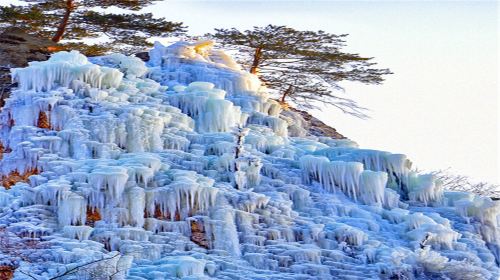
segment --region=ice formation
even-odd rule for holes
[[[150,61],[145,63],[134,57],[116,54],[89,59],[76,52],[58,52],[45,62],[32,62],[28,67],[11,71],[13,78],[19,85],[0,112],[0,170],[2,177],[16,176],[20,179],[0,191],[0,258],[3,265],[15,269],[14,279],[51,279],[62,276],[66,279],[347,279],[498,279],[500,258],[499,201],[467,193],[445,191],[432,175],[415,173],[405,155],[359,148],[350,140],[311,136],[304,127],[305,121],[298,113],[282,110],[278,102],[272,100],[256,76],[246,73],[229,56],[207,41],[196,43],[179,42],[167,47],[157,43],[150,53]]]

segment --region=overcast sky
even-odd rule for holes
[[[347,94],[364,106],[370,108],[371,120],[361,120],[350,117],[328,108],[313,114],[365,147],[407,154],[419,169],[432,170],[451,168],[454,172],[470,176],[476,179],[499,183],[499,157],[498,74],[498,9],[496,1],[345,1],[209,1],[169,0],[147,7],[147,11],[174,21],[181,21],[188,25],[190,35],[200,35],[212,31],[216,27],[248,29],[256,25],[260,26],[269,24],[284,25],[305,30],[323,30],[333,33],[349,33],[346,50],[359,53],[363,56],[375,57],[380,66],[390,68],[395,74],[388,77],[383,86],[368,86],[353,84],[346,85]]]

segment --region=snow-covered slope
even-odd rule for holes
[[[432,176],[413,172],[405,155],[359,148],[351,140],[309,136],[299,113],[281,111],[280,105],[270,98],[258,78],[245,72],[222,51],[213,50],[210,41],[193,44],[180,42],[168,47],[156,43],[147,65],[137,58],[117,54],[89,59],[76,52],[56,52],[48,62],[32,62],[28,68],[12,70],[13,79],[20,83],[0,113],[1,169],[4,185],[11,188],[0,191],[0,265],[16,269],[14,279],[114,279],[209,279],[498,279],[500,255],[499,203],[470,193],[446,192]]]

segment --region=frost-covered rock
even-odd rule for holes
[[[19,183],[0,191],[0,219],[1,263],[16,268],[15,279],[28,279],[32,275],[46,279],[61,276],[71,279],[243,279],[498,279],[500,257],[499,202],[468,193],[445,192],[434,176],[415,173],[405,155],[373,150],[359,149],[354,141],[310,135],[305,119],[290,111],[284,113],[255,75],[247,74],[228,54],[214,49],[211,41],[195,43],[180,42],[167,47],[157,43],[150,53],[151,61],[145,63],[134,57],[116,54],[89,59],[76,52],[55,53],[47,62],[33,62],[26,68],[13,69],[13,77],[19,84],[0,113],[1,177],[17,176]]]

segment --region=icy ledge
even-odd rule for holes
[[[267,90],[254,75],[246,73],[224,51],[214,50],[211,42],[190,43],[180,42],[167,47],[157,43],[150,53],[151,60],[146,64],[137,58],[117,54],[89,59],[76,52],[59,52],[45,62],[33,62],[26,68],[12,70],[12,76],[19,84],[0,112],[0,171],[5,189],[0,190],[0,215],[1,267],[14,270],[16,279],[175,279],[498,279],[500,257],[499,202],[469,193],[448,192],[430,175],[415,173],[405,155],[359,148],[350,140],[307,135],[306,121],[295,111],[283,111],[277,102],[269,98]]]

